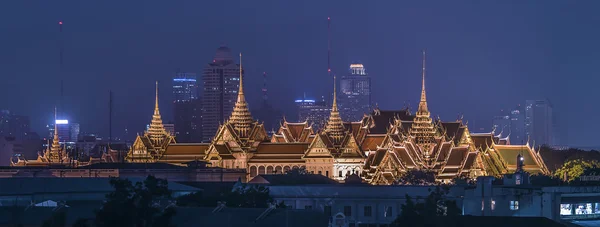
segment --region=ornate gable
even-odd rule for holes
[[[332,154],[330,149],[332,149],[331,144],[327,137],[322,134],[318,134],[310,145],[305,154],[302,158],[321,157],[332,157]]]

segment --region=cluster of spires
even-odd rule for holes
[[[249,110],[245,97],[243,89],[243,76],[242,55],[240,52],[239,84],[239,88],[237,100],[229,120],[240,137],[247,137],[252,125],[254,121]],[[422,88],[419,106],[417,113],[417,123],[414,133],[416,135],[425,134],[429,134],[434,131],[427,105],[425,86],[425,51],[423,51]],[[334,83],[332,108],[324,131],[336,142],[341,142],[346,133],[339,111],[337,103],[336,77],[334,73],[333,78]],[[161,118],[158,103],[158,82],[156,82],[156,97],[154,114],[148,132],[149,136],[153,142],[158,143],[164,139],[165,131]],[[330,56],[331,49],[330,36],[330,17],[328,17],[328,76],[331,77]]]

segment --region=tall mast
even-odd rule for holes
[[[333,98],[332,109],[326,126],[325,131],[334,141],[336,143],[340,142],[343,138],[344,134],[344,129],[343,122],[338,111],[337,103],[336,86],[336,78],[334,73],[333,80],[334,85],[333,88]],[[328,17],[328,75],[331,79],[330,55],[331,51],[330,30],[330,17]]]
[[[58,108],[62,111],[64,111],[63,102],[64,104],[64,85],[63,64],[63,40],[63,36],[62,32],[63,28],[63,23],[64,22],[60,21],[58,22],[59,28],[59,67],[60,87],[60,93],[59,106]],[[60,116],[63,117],[64,119],[64,116]]]

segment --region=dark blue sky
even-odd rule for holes
[[[400,109],[407,100],[415,108],[419,97],[421,49],[427,49],[428,69],[427,83],[430,112],[446,120],[455,120],[458,113],[463,113],[473,131],[483,128],[490,130],[491,117],[501,109],[511,108],[527,99],[549,98],[554,105],[563,143],[581,146],[597,145],[597,130],[600,124],[595,118],[600,111],[596,89],[599,82],[600,30],[599,1],[375,1],[251,1],[144,0],[62,1],[0,1],[0,108],[31,116],[33,129],[40,131],[52,118],[52,109],[59,97],[58,43],[59,37],[57,21],[64,20],[65,108],[72,121],[80,122],[83,131],[106,133],[108,89],[114,90],[115,104],[114,130],[117,135],[126,127],[132,132],[141,131],[150,120],[153,108],[154,80],[160,81],[162,114],[166,120],[172,119],[169,80],[176,70],[199,73],[212,58],[218,45],[225,43],[235,52],[243,52],[247,78],[246,91],[251,106],[259,104],[263,70],[269,73],[269,93],[272,104],[293,115],[293,100],[306,92],[312,97],[331,93],[331,78],[327,78],[327,15],[332,17],[332,69],[339,74],[346,73],[348,64],[354,60],[364,63],[373,80],[373,99],[383,109]]]

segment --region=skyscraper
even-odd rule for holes
[[[526,103],[525,119],[525,123],[526,135],[529,136],[530,143],[535,143],[535,145],[554,145],[554,133],[553,108],[551,104],[548,100],[527,100]]]
[[[215,134],[220,124],[226,121],[231,114],[237,98],[237,94],[239,86],[239,65],[234,62],[230,49],[226,46],[222,46],[217,49],[216,54],[212,62],[208,64],[204,70],[203,75],[202,116],[202,141],[210,141]]]
[[[198,98],[198,88],[196,74],[194,73],[177,73],[173,79],[173,96],[174,120],[175,118],[174,127],[176,140],[180,142],[201,142],[202,136],[200,128],[201,122],[201,113],[200,102]]]
[[[325,100],[318,101],[313,99],[305,99],[307,98],[302,99],[294,100],[298,108],[298,122],[307,121],[312,125],[313,130],[317,131],[323,127],[327,121],[331,111],[331,107],[326,104]]]
[[[367,74],[364,66],[358,63],[350,64],[348,75],[342,76],[340,83],[340,95],[339,104],[341,117],[345,121],[358,121],[362,119],[363,115],[371,112],[371,99],[370,78]]]
[[[525,112],[520,104],[518,105],[512,111],[511,109],[510,118],[511,121],[510,126],[510,140],[511,144],[513,144],[524,145],[527,140],[525,133]]]
[[[29,117],[25,116],[17,115],[11,113],[7,110],[0,110],[0,136],[5,136],[14,137],[17,141],[21,141],[25,139],[30,132],[30,122]]]
[[[503,110],[501,110],[499,114],[499,115],[493,117],[493,128],[495,128],[495,132],[498,133],[502,132],[502,136],[504,137],[509,134],[509,132],[511,128],[511,119],[510,114]]]

